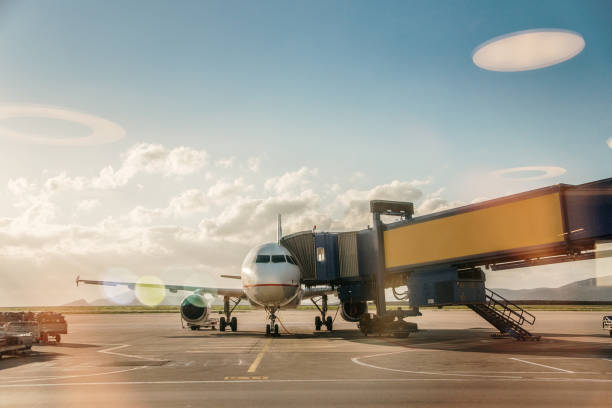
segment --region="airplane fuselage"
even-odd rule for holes
[[[263,307],[277,308],[289,305],[294,305],[299,302],[300,288],[300,269],[288,250],[278,243],[268,243],[253,248],[244,259],[241,270],[241,280],[244,291],[248,299],[252,304]]]

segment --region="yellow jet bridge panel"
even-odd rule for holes
[[[385,264],[387,269],[416,265],[422,265],[482,254],[497,253],[529,247],[534,247],[564,242],[562,211],[559,192],[518,200],[424,221],[409,224],[384,231],[384,242]]]

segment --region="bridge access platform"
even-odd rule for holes
[[[612,178],[579,185],[559,184],[414,218],[413,203],[371,200],[372,226],[360,231],[318,233],[307,231],[286,236],[280,241],[298,259],[303,273],[302,281],[306,286],[332,285],[337,289],[345,319],[357,322],[364,333],[412,331],[416,328],[403,321],[403,317],[420,315],[419,307],[461,305],[467,306],[500,331],[500,335],[513,337],[520,340],[537,339],[524,327],[535,322],[535,317],[510,301],[485,288],[485,269],[502,270],[612,256],[612,250],[598,250],[598,244],[612,241]],[[396,299],[407,302],[410,307],[405,310],[388,310],[384,290],[390,288]],[[376,303],[376,315],[368,314],[367,301]]]

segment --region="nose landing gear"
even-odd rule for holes
[[[270,319],[270,324],[266,324],[266,336],[270,336],[271,335],[275,337],[280,337],[278,324],[274,323],[276,322],[276,316],[275,314],[276,308],[272,307],[266,307],[266,310],[269,314],[268,318]]]
[[[321,296],[321,307],[317,303],[317,299],[313,298],[312,301],[317,308],[321,314],[321,316],[315,316],[315,330],[320,331],[322,326],[325,325],[328,331],[332,331],[333,327],[333,320],[331,316],[326,316],[328,308],[327,301],[328,299],[326,294]]]

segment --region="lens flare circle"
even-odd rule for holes
[[[147,306],[155,306],[161,304],[166,295],[166,290],[162,287],[150,287],[145,284],[164,285],[163,281],[159,278],[155,276],[141,276],[137,281],[135,287],[135,294],[138,300],[143,304]]]
[[[81,137],[65,138],[57,138],[42,134],[29,133],[16,131],[0,125],[0,136],[16,140],[20,140],[38,144],[61,146],[80,146],[105,144],[117,141],[125,136],[125,130],[117,124],[109,120],[96,116],[66,109],[58,107],[33,105],[2,105],[0,108],[0,121],[12,118],[42,118],[62,120],[77,123],[87,127],[91,130],[89,134]]]
[[[612,136],[609,140],[608,138],[607,144],[610,149],[612,149]]]
[[[472,54],[473,63],[483,69],[502,72],[512,72],[532,70],[548,67],[564,62],[578,55],[585,48],[585,40],[580,34],[569,30],[553,29],[534,29],[515,32],[496,37],[476,47]]]
[[[560,176],[566,173],[566,169],[556,166],[526,166],[522,167],[518,167],[496,170],[492,174],[496,177],[514,180],[529,181],[546,179]],[[542,174],[532,176],[520,176],[521,172],[542,172]],[[519,173],[519,175],[514,174]]]

